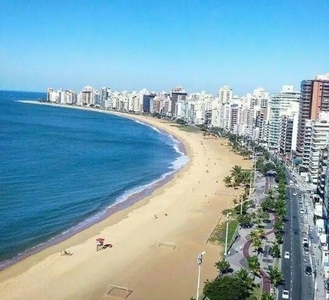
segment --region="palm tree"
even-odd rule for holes
[[[258,273],[260,269],[260,264],[258,260],[258,257],[256,256],[248,256],[247,259],[248,267],[253,274],[258,274]]]
[[[248,186],[249,188],[250,184],[251,176],[251,171],[245,171],[241,173],[241,181],[244,186]]]
[[[262,293],[261,300],[275,300],[274,295],[273,297],[270,293],[264,292],[266,293]]]
[[[224,182],[226,187],[231,187],[232,185],[232,177],[230,176],[226,176],[226,178],[225,176],[223,180]]]
[[[235,276],[243,282],[244,282],[247,288],[251,288],[253,285],[254,279],[250,277],[249,272],[245,269],[241,269],[235,273]]]
[[[271,189],[270,188],[267,192],[268,196],[272,199],[274,199],[274,191]]]
[[[262,243],[260,238],[255,238],[252,243],[253,246],[259,255],[260,251],[261,252],[262,247]]]
[[[259,238],[259,234],[258,230],[253,230],[250,232],[250,236],[252,240]]]
[[[220,275],[222,275],[228,272],[230,268],[230,263],[224,259],[221,260],[215,263],[215,266],[219,272]]]
[[[235,178],[239,176],[242,172],[242,167],[237,165],[236,165],[232,168],[231,172],[231,176]]]
[[[276,240],[278,244],[283,244],[283,233],[281,232],[275,232]]]
[[[276,231],[283,231],[284,225],[284,224],[282,219],[277,219],[279,220],[276,220],[273,226]]]
[[[258,228],[257,230],[260,237],[260,238],[264,239],[262,238],[265,238],[266,234],[265,236],[265,230],[262,228]]]
[[[268,273],[270,281],[276,288],[284,281],[283,274],[279,271],[277,267],[274,267],[270,269]]]
[[[270,248],[270,253],[272,256],[272,257],[276,258],[280,258],[281,255],[280,246],[277,242],[273,244]]]

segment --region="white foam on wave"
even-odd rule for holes
[[[108,211],[115,206],[128,200],[133,196],[140,193],[148,191],[152,192],[153,186],[160,182],[164,180],[169,176],[175,173],[183,167],[184,167],[189,160],[188,156],[181,149],[185,147],[180,141],[173,136],[147,123],[145,123],[135,119],[132,119],[136,122],[142,125],[147,126],[162,135],[166,136],[165,142],[169,142],[168,144],[173,147],[173,148],[179,155],[171,164],[169,168],[171,170],[165,173],[161,176],[150,183],[127,190],[124,194],[118,197],[115,202],[106,208],[92,216],[74,226],[67,229],[63,231],[59,234],[51,238],[46,241],[28,249],[19,254],[13,258],[0,262],[0,269],[4,267],[8,266],[12,264],[12,262],[17,261],[20,257],[24,257],[28,255],[39,251],[47,246],[65,239],[66,235],[68,237],[82,230],[87,228],[103,219],[108,215]],[[142,199],[137,199],[137,201],[141,200]]]
[[[183,148],[183,144],[177,139],[173,136],[164,131],[162,131],[155,127],[147,123],[145,123],[139,120],[133,119],[135,122],[145,126],[147,126],[154,130],[162,135],[164,135],[168,138],[170,138],[166,141],[169,141],[169,145],[173,147],[174,149],[180,156],[174,160],[171,164],[170,169],[174,169],[176,171],[182,168],[189,160],[189,159],[186,154],[182,151],[181,152],[181,148]]]
[[[157,128],[147,123],[145,123],[139,120],[133,119],[132,119],[133,121],[139,124],[149,127],[155,131],[161,134],[165,134]]]

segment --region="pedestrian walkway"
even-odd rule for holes
[[[314,272],[313,277],[314,284],[315,298],[320,300],[329,299],[326,295],[325,282],[325,277],[322,262],[321,243],[320,243],[318,234],[315,226],[314,225],[314,207],[313,202],[309,194],[305,192],[304,201],[304,208],[305,212],[304,219],[304,231],[307,235],[310,241],[310,256],[311,266]],[[301,177],[296,174],[296,179],[300,190],[304,191],[308,188],[306,184]]]
[[[252,241],[250,237],[250,232],[257,228],[253,228],[247,229],[241,228],[239,231],[239,235],[230,249],[227,259],[233,269],[236,270],[243,268],[248,268],[247,257],[249,256],[256,255],[255,249],[253,249],[252,245]],[[256,277],[255,280],[256,283],[261,283],[263,292],[271,292],[271,284],[268,276],[266,272],[273,263],[272,257],[269,257],[269,249],[271,245],[275,239],[274,228],[273,230],[274,215],[270,213],[270,225],[265,231],[265,236],[264,243],[263,247],[264,251],[258,255],[260,264],[260,277]],[[269,186],[267,179],[259,176],[257,179],[254,193],[251,198],[255,202],[257,206],[261,204],[266,197],[266,193]],[[256,209],[250,209],[250,213]]]

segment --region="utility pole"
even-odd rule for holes
[[[227,253],[228,241],[228,229],[229,221],[229,217],[231,214],[231,212],[230,212],[226,214],[226,232],[225,245],[224,256],[227,257]]]
[[[201,273],[201,266],[203,261],[203,257],[205,253],[204,251],[200,253],[197,258],[198,268],[198,274],[197,285],[196,300],[199,300],[200,281]]]

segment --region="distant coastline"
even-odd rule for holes
[[[203,250],[208,254],[202,266],[201,285],[208,278],[213,278],[218,274],[212,263],[218,259],[221,248],[205,242],[218,223],[223,209],[227,208],[233,196],[223,194],[219,195],[216,191],[225,191],[224,178],[234,165],[248,166],[249,162],[232,152],[220,138],[209,139],[200,132],[184,131],[171,123],[155,118],[135,115],[119,114],[127,117],[136,118],[139,122],[146,123],[176,137],[184,143],[190,161],[164,184],[160,183],[149,195],[127,207],[123,208],[102,221],[51,247],[47,248],[0,272],[0,299],[67,299],[71,297],[86,299],[103,299],[108,298],[106,291],[108,283],[126,287],[133,291],[132,299],[153,299],[155,294],[159,300],[174,299],[189,299],[195,290],[195,278],[187,275],[196,272],[196,254]],[[95,240],[100,237],[104,238],[114,247],[103,251],[95,252]],[[164,247],[158,247],[158,241],[169,241],[177,244],[177,249],[168,249]],[[65,249],[74,254],[69,257],[64,257],[59,254]],[[168,277],[168,269],[171,273]],[[64,106],[74,108],[78,107]]]
[[[128,118],[141,124],[150,127],[154,130],[161,132],[176,140],[178,142],[178,149],[174,149],[184,158],[182,163],[182,160],[179,165],[171,171],[164,174],[149,184],[140,187],[129,195],[127,197],[124,201],[115,202],[104,211],[99,213],[97,218],[93,218],[93,221],[83,226],[78,225],[68,229],[65,233],[59,235],[43,243],[25,251],[12,259],[5,260],[0,262],[0,270],[5,269],[23,260],[28,257],[57,244],[98,223],[109,217],[111,215],[119,211],[131,206],[135,203],[149,196],[157,189],[171,180],[176,172],[177,172],[187,164],[189,160],[187,156],[185,145],[181,140],[161,128],[154,127],[154,124],[150,124],[145,120],[139,120],[127,114],[114,112],[98,109],[73,105],[63,105],[37,101],[38,100],[17,100],[17,102],[35,105],[44,105],[56,107],[61,107],[103,113],[112,114],[121,117]]]

